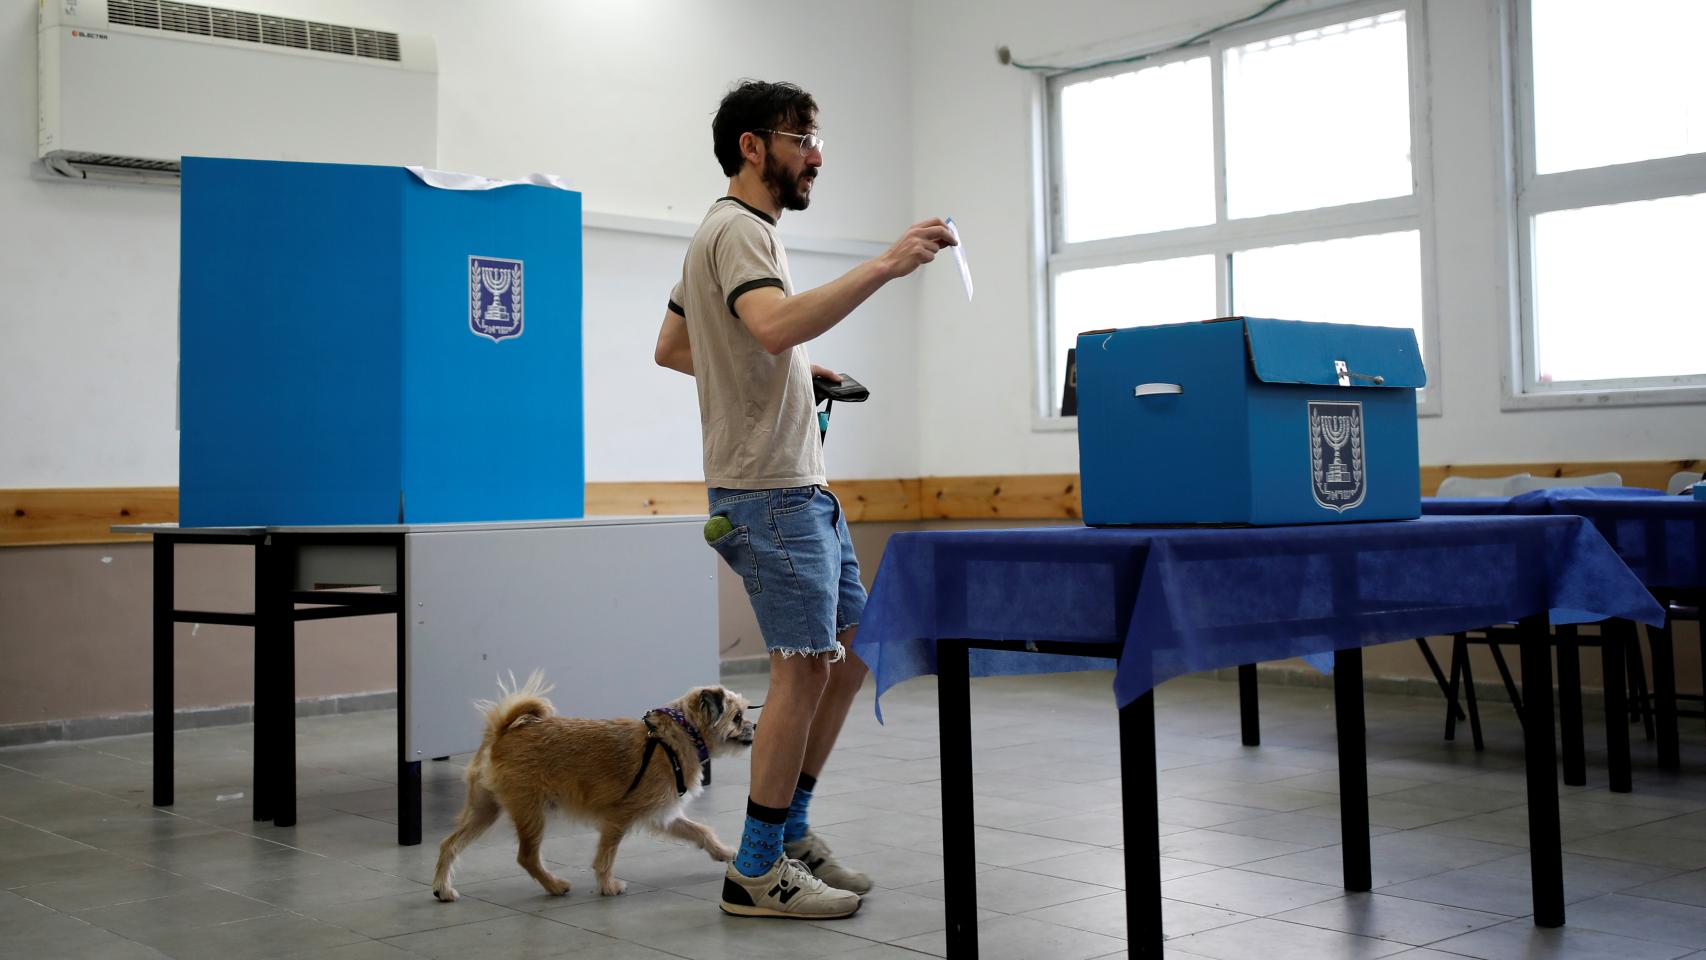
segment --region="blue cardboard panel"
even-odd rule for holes
[[[1364,520],[1412,519],[1421,515],[1415,399],[1411,390],[1258,384],[1251,390],[1250,403],[1251,512],[1248,521],[1255,524],[1325,523]],[[1311,413],[1356,417],[1354,421],[1335,435],[1311,422]]]
[[[1249,451],[1245,444],[1247,376],[1241,325],[1191,323],[1083,335],[1077,345],[1081,495],[1085,521],[1094,524],[1242,521],[1249,513]],[[1137,386],[1150,383],[1179,384],[1182,393],[1135,396]]]
[[[400,170],[405,199],[404,235],[410,239],[405,270],[405,515],[411,523],[580,517],[584,499],[581,304],[581,198],[579,193],[525,185],[486,191],[433,190]]]
[[[1382,377],[1384,388],[1419,388],[1426,384],[1426,376],[1414,331],[1404,328],[1318,323],[1245,317],[1249,352],[1256,377],[1264,382],[1327,385],[1338,385],[1335,360],[1344,360],[1353,373]],[[1352,385],[1361,387],[1374,386],[1369,379],[1353,378]]]
[[[180,521],[186,525],[370,522],[396,518],[401,479],[400,298],[400,197],[390,168],[230,160],[184,157],[181,206],[180,349]]]
[[[431,189],[400,168],[192,159],[185,160],[181,297],[181,519],[189,525],[315,524],[467,521],[580,517],[584,484],[580,312],[580,196],[530,185],[469,192]]]

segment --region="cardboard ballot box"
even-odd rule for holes
[[[1420,509],[1415,390],[1426,382],[1418,344],[1410,329],[1234,317],[1211,321],[1086,333],[1077,340],[1078,418],[1083,517],[1089,525],[1236,523],[1263,525],[1416,518]]]
[[[581,197],[575,192],[522,184],[483,190],[436,190],[403,168],[184,158],[182,185],[180,309],[180,520],[185,526],[486,521],[580,517],[584,508],[584,458],[581,346]]]

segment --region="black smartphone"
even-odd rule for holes
[[[843,375],[839,383],[820,376],[814,376],[813,381],[815,402],[822,403],[825,399],[843,402],[862,402],[869,398],[869,390],[849,376]]]

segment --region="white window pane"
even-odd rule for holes
[[[1058,409],[1067,350],[1075,345],[1078,334],[1091,329],[1118,328],[1204,320],[1216,317],[1215,258],[1207,255],[1062,272],[1054,280],[1054,353],[1050,364],[1051,404]]]
[[[1534,307],[1538,380],[1542,382],[1706,374],[1706,287],[1699,274],[1706,257],[1706,194],[1553,212],[1535,216],[1533,225]]]
[[[1213,171],[1212,89],[1208,58],[1204,57],[1064,86],[1060,93],[1061,172],[1060,181],[1064,241],[1075,242],[1207,224],[1214,221]]]
[[[1537,173],[1544,173],[1706,152],[1706,62],[1699,54],[1700,38],[1706,34],[1706,4],[1698,0],[1624,0],[1612,5],[1599,0],[1536,0],[1531,7]]]
[[[1406,26],[1402,12],[1393,12],[1232,48],[1226,53],[1225,102],[1228,215],[1236,219],[1412,194],[1409,93]]]
[[[1233,300],[1236,314],[1292,320],[1361,324],[1411,328],[1422,343],[1421,263],[1418,231],[1408,231],[1247,250],[1235,253],[1232,260]]]

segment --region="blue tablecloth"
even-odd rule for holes
[[[1665,493],[1655,489],[1632,487],[1559,487],[1532,491],[1512,497],[1426,497],[1421,500],[1423,516],[1442,515],[1539,515],[1571,512],[1558,509],[1558,504],[1564,501],[1591,500],[1613,502],[1643,501],[1654,498],[1669,499]]]
[[[1167,679],[1197,671],[1452,632],[1547,612],[1554,623],[1589,622],[1613,616],[1660,624],[1663,611],[1589,521],[1571,515],[1503,517],[1430,517],[1412,521],[1261,528],[1053,528],[899,533],[888,542],[854,646],[876,677],[879,719],[881,693],[903,680],[936,671],[937,639],[1123,643],[1115,681],[1116,700],[1123,706]],[[1106,668],[1110,663],[1066,656],[973,649],[970,667],[974,677]]]
[[[1706,587],[1706,565],[1699,559],[1706,550],[1706,502],[1643,488],[1598,488],[1572,487],[1535,491],[1510,498],[1423,498],[1422,511],[1425,516],[1569,514],[1589,518],[1644,584],[1653,589],[1685,589]]]

